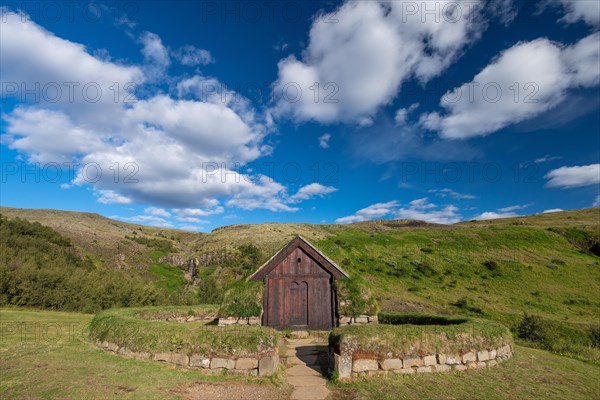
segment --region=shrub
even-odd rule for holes
[[[453,303],[450,303],[450,305],[454,306],[461,309],[471,312],[475,314],[483,314],[483,312],[481,308],[473,303],[471,299],[470,301],[467,297],[462,297],[462,298]]]
[[[590,326],[588,333],[591,343],[592,347],[600,348],[600,325],[595,325],[597,326]]]
[[[219,312],[219,316],[224,317],[236,317],[243,318],[260,316],[262,312],[263,296],[264,286],[263,282],[253,281],[240,281],[225,292],[223,302]]]
[[[521,339],[542,344],[546,344],[548,340],[548,326],[539,316],[525,314],[521,320],[518,324],[516,330],[517,336]]]
[[[218,285],[216,280],[212,274],[200,279],[198,286],[198,301],[202,304],[220,304],[223,299],[223,293],[221,289]]]
[[[374,297],[364,281],[357,277],[347,279],[337,280],[334,283],[339,305],[338,309],[340,315],[351,317],[357,317],[361,315],[375,315],[378,310],[378,305]]]

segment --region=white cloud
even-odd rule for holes
[[[401,207],[398,201],[392,201],[385,203],[378,203],[362,209],[352,215],[336,219],[336,223],[342,224],[358,222],[381,218],[387,216],[392,216],[397,219],[419,220],[433,223],[450,224],[460,221],[461,217],[458,213],[458,208],[452,205],[440,206],[430,203],[427,198],[422,198],[411,201],[407,207]]]
[[[468,44],[478,39],[485,26],[481,19],[482,6],[479,2],[457,1],[437,1],[433,5],[437,12],[425,14],[425,3],[411,3],[417,10],[407,10],[407,2],[349,1],[340,6],[335,12],[319,16],[313,20],[309,35],[309,44],[303,53],[302,60],[291,55],[278,63],[278,79],[274,85],[273,94],[277,104],[274,114],[290,116],[297,121],[313,120],[326,123],[338,121],[355,122],[368,120],[380,106],[387,104],[396,96],[402,82],[408,79],[415,78],[425,82],[438,75],[454,61]]]
[[[226,210],[221,206],[216,205],[211,208],[201,209],[185,208],[187,209],[173,209],[173,212],[175,212],[177,218],[202,217],[204,217],[219,214],[221,214]]]
[[[343,217],[336,219],[335,223],[342,224],[351,223],[364,221],[374,219],[381,218],[387,215],[393,214],[394,209],[400,204],[396,201],[392,201],[384,203],[377,203],[357,211],[356,213],[350,216]]]
[[[163,44],[159,36],[151,32],[145,32],[140,36],[140,41],[143,45],[142,52],[145,61],[144,70],[146,77],[152,80],[157,80],[163,77],[170,64],[169,51]]]
[[[527,208],[531,205],[530,204],[526,204],[524,205],[514,205],[505,207],[498,210],[499,211],[502,213],[504,213],[519,210]]]
[[[16,108],[2,115],[6,125],[2,143],[25,155],[32,162],[59,162],[72,161],[86,166],[95,165],[102,173],[98,179],[85,168],[79,169],[72,184],[89,185],[99,196],[98,201],[106,203],[129,203],[136,202],[164,207],[191,208],[212,206],[219,197],[249,209],[259,207],[290,212],[296,209],[286,205],[287,196],[282,185],[265,181],[262,177],[236,173],[234,169],[270,152],[271,148],[263,143],[270,125],[268,118],[257,113],[246,99],[239,95],[222,101],[219,94],[203,99],[196,95],[193,77],[187,88],[192,99],[178,99],[166,95],[149,93],[142,100],[126,90],[127,83],[139,85],[160,77],[169,65],[168,50],[157,35],[147,32],[140,37],[145,63],[140,66],[119,65],[90,55],[82,45],[59,38],[27,19],[11,13],[2,16],[2,41],[0,63],[2,82],[25,82],[28,88],[38,82],[43,86],[53,82],[75,82],[80,96],[70,100],[67,91],[55,102],[42,99],[29,103],[27,98]],[[103,94],[96,103],[81,98],[81,88],[92,81]],[[22,93],[2,93],[22,100]],[[115,165],[120,175],[115,180]],[[226,89],[218,80],[211,78],[221,87]]]
[[[253,210],[259,208],[266,209],[275,212],[282,212],[280,211],[293,212],[298,211],[298,208],[288,206],[286,203],[287,195],[286,188],[281,184],[264,175],[259,178],[259,184],[251,185],[248,189],[234,195],[226,202],[227,206],[232,206],[247,210]]]
[[[595,207],[600,207],[600,195],[598,195],[595,200],[592,206]]]
[[[395,119],[396,125],[403,126],[401,125],[406,125],[408,116],[420,105],[417,103],[415,103],[413,104],[407,108],[402,108],[398,109],[395,115]]]
[[[132,199],[121,195],[111,190],[99,190],[98,193],[100,196],[97,201],[104,204],[128,204],[132,203]]]
[[[460,221],[461,217],[458,213],[458,208],[452,205],[448,205],[443,207],[430,203],[427,198],[410,201],[409,207],[399,209],[395,211],[395,217],[399,219],[418,220],[432,223],[447,224],[452,224]]]
[[[324,197],[327,195],[337,191],[339,189],[329,186],[325,186],[319,183],[314,183],[303,186],[299,189],[297,193],[290,197],[289,201],[292,203],[295,203],[311,199],[317,197]]]
[[[566,167],[566,166],[552,170],[543,177],[549,180],[548,181],[545,187],[556,188],[571,188],[592,185],[596,185],[600,184],[600,164],[591,164],[592,165]]]
[[[564,211],[564,210],[559,208],[556,208],[552,209],[548,209],[543,211],[542,213],[544,214],[548,213],[552,213]]]
[[[563,158],[559,156],[551,156],[547,154],[545,156],[535,159],[533,162],[537,164],[538,163],[543,163],[552,161],[557,160]]]
[[[178,229],[194,232],[195,232],[201,231],[202,228],[195,225],[182,225],[178,226]]]
[[[174,226],[172,223],[165,219],[157,216],[151,215],[139,215],[130,217],[113,216],[109,217],[112,219],[116,219],[128,222],[136,223],[146,225],[167,228],[173,228]]]
[[[547,39],[539,39],[529,42],[521,42],[503,52],[469,82],[446,93],[442,98],[440,104],[446,111],[442,114],[436,112],[420,116],[421,125],[429,129],[439,131],[442,137],[455,139],[486,135],[510,125],[536,116],[554,107],[566,99],[567,90],[578,87],[592,87],[598,85],[600,78],[600,48],[596,45],[600,40],[600,33],[595,33],[581,40],[572,46],[564,47]],[[520,89],[516,92],[515,81]]]
[[[168,218],[172,216],[169,212],[162,208],[154,207],[148,207],[144,209],[144,213],[156,216]]]
[[[493,15],[499,19],[501,23],[507,26],[517,17],[518,11],[516,6],[513,0],[491,0],[487,6],[492,12]]]
[[[574,23],[581,20],[592,26],[598,26],[600,23],[600,2],[593,0],[550,0],[545,4],[555,5],[559,5],[563,7],[565,12],[565,16],[561,18],[561,21],[565,21],[567,23]]]
[[[473,195],[460,193],[448,188],[443,188],[445,189],[432,189],[427,192],[439,194],[438,195],[441,197],[450,197],[456,199],[474,199],[477,197]]]
[[[519,215],[513,212],[484,212],[480,214],[473,218],[475,220],[488,220],[506,218],[515,217]]]
[[[320,148],[326,149],[330,147],[330,146],[329,142],[331,138],[331,134],[327,133],[324,133],[323,135],[318,138]]]
[[[215,61],[212,55],[208,50],[196,48],[195,46],[191,45],[185,45],[176,50],[173,54],[176,59],[182,64],[188,66],[207,65],[215,62]]]

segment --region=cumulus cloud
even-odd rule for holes
[[[144,213],[161,217],[165,217],[167,218],[171,217],[171,213],[170,213],[166,210],[162,208],[154,207],[148,207],[144,209]]]
[[[570,24],[581,20],[589,25],[594,26],[600,25],[600,2],[593,0],[550,0],[545,3],[546,7],[548,5],[560,6],[564,9],[565,13],[564,17],[560,20]]]
[[[438,131],[442,137],[456,139],[487,135],[508,126],[534,117],[556,106],[565,100],[568,90],[579,87],[594,87],[600,82],[600,49],[597,44],[600,40],[600,33],[595,33],[566,48],[545,38],[519,43],[503,52],[469,82],[446,93],[442,98],[440,104],[444,109],[444,113],[436,112],[422,115],[420,119],[421,125],[429,129]]]
[[[325,186],[319,183],[314,183],[307,185],[300,188],[297,193],[290,197],[289,202],[295,203],[311,199],[317,197],[323,197],[327,195],[337,191],[339,189],[329,186]]]
[[[157,80],[161,78],[165,75],[166,71],[170,64],[169,50],[164,46],[160,37],[154,33],[150,32],[145,32],[140,36],[140,41],[143,45],[142,54],[146,63],[144,67],[146,77],[147,77],[151,80]]]
[[[402,108],[398,109],[395,115],[395,119],[396,125],[402,126],[407,124],[407,120],[408,116],[420,105],[417,103],[413,104],[407,108]]]
[[[192,45],[185,45],[173,52],[173,56],[182,64],[188,66],[207,65],[215,62],[215,61],[212,55],[209,51],[204,49],[200,49]]]
[[[173,228],[174,226],[172,223],[164,218],[153,215],[138,215],[130,217],[124,217],[115,215],[110,217],[112,219],[116,219],[128,222],[135,223],[152,226],[166,228]]]
[[[320,148],[326,149],[330,147],[329,142],[331,138],[331,134],[327,133],[324,134],[318,138]]]
[[[484,212],[472,218],[475,220],[488,220],[506,218],[515,217],[519,215],[513,212]]]
[[[598,195],[595,200],[592,206],[595,207],[600,207],[600,195]]]
[[[384,203],[377,203],[369,206],[365,208],[359,210],[354,214],[350,216],[343,217],[336,219],[336,223],[340,224],[344,224],[358,222],[380,218],[392,214],[394,210],[399,204],[396,200]]]
[[[458,208],[452,205],[440,206],[429,202],[428,198],[420,198],[410,202],[404,207],[397,201],[392,201],[384,203],[378,203],[362,209],[352,215],[336,219],[336,223],[343,224],[359,222],[391,216],[395,219],[400,219],[419,220],[433,223],[450,224],[460,221],[461,217],[458,212]]]
[[[429,202],[428,198],[421,198],[410,202],[408,207],[400,208],[394,212],[397,219],[419,220],[432,223],[447,224],[452,224],[460,221],[461,217],[458,213],[458,209],[455,205],[439,206]]]
[[[545,187],[554,188],[571,188],[592,185],[600,185],[600,164],[592,164],[590,165],[569,167],[565,166],[552,170],[543,177],[548,180]]]
[[[128,204],[132,203],[132,199],[128,197],[120,195],[114,191],[110,190],[100,190],[96,193],[99,195],[98,202],[105,204]]]
[[[427,15],[424,3],[365,1],[348,1],[332,13],[318,16],[314,20],[309,33],[309,44],[300,60],[292,55],[278,62],[278,78],[274,85],[273,93],[276,103],[274,114],[289,116],[298,121],[313,120],[326,123],[338,121],[355,122],[368,121],[380,106],[388,103],[396,96],[402,81],[415,78],[425,82],[438,75],[460,56],[466,46],[479,38],[485,26],[481,18],[482,7],[480,3],[463,1],[454,2],[440,1],[433,3],[434,12]]]
[[[262,207],[272,210],[291,211],[296,209],[285,204],[289,200],[284,187],[257,176],[235,172],[236,166],[242,165],[270,152],[270,147],[264,144],[270,122],[252,108],[248,101],[239,95],[223,100],[217,95],[202,97],[198,95],[195,77],[180,89],[187,98],[178,98],[163,94],[152,94],[139,99],[126,87],[130,84],[143,85],[161,77],[170,63],[168,50],[156,34],[146,32],[140,38],[144,60],[143,65],[122,65],[90,55],[82,45],[57,37],[30,20],[15,14],[2,13],[2,39],[0,65],[5,96],[18,98],[19,106],[2,115],[6,125],[2,143],[23,154],[32,162],[76,162],[80,167],[72,184],[91,186],[101,203],[128,204],[134,202],[150,204],[166,208],[198,208],[214,206],[214,201],[232,199],[231,205],[239,205],[247,209]],[[4,82],[25,82],[27,87],[57,84],[63,87],[63,93],[55,102],[48,98],[28,99]],[[88,99],[95,92],[88,90],[88,98],[82,98],[82,90],[88,84],[103,94],[95,101]],[[64,83],[70,82],[75,90],[73,99]],[[213,78],[215,83],[224,88],[217,80]]]

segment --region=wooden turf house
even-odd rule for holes
[[[294,329],[329,330],[338,325],[337,301],[333,283],[337,279],[347,279],[349,275],[305,239],[301,236],[297,236],[263,265],[252,275],[247,279],[265,282],[262,325],[269,326],[279,329],[289,328]]]

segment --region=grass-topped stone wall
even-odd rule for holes
[[[263,282],[242,280],[235,284],[226,291],[219,312],[219,325],[260,325],[261,317],[263,309],[263,304],[264,286]]]
[[[188,368],[195,368],[212,373],[226,370],[233,373],[266,376],[274,374],[278,364],[277,334],[273,329],[259,326],[217,326],[215,319],[219,306],[213,305],[199,306],[159,307],[116,309],[106,310],[96,315],[90,323],[90,338],[100,347],[127,357],[165,362]]]
[[[339,323],[341,326],[351,324],[377,323],[377,314],[379,307],[377,302],[368,284],[364,280],[359,277],[353,277],[348,279],[336,280],[334,284],[336,292],[338,305]]]
[[[487,320],[467,318],[457,318],[429,315],[382,313],[379,317],[379,325],[349,325],[334,329],[329,337],[330,350],[332,354],[333,368],[340,379],[347,379],[361,375],[371,375],[392,372],[409,374],[427,372],[444,372],[455,370],[490,367],[512,356],[513,342],[509,329],[502,324]]]

